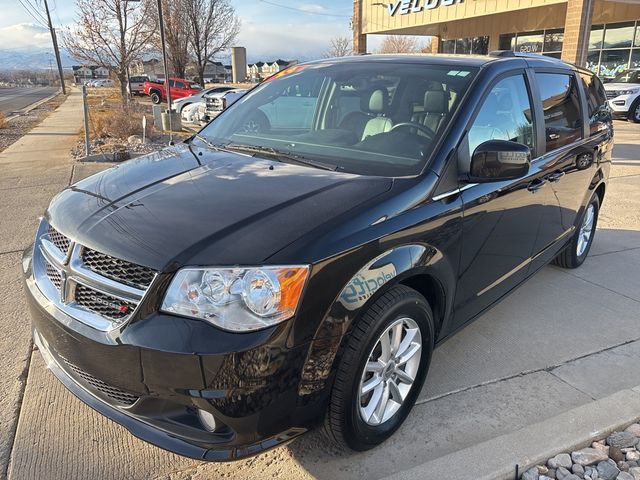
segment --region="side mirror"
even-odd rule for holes
[[[472,156],[470,170],[466,180],[473,183],[482,183],[507,180],[513,180],[526,175],[529,171],[531,160],[531,152],[528,146],[516,142],[501,140],[489,140],[479,145],[475,150]]]

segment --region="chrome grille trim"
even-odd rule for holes
[[[65,246],[64,235],[56,231],[55,243],[50,236],[51,228],[43,218],[38,230],[33,258],[33,272],[35,283],[46,298],[52,302],[57,308],[73,318],[97,330],[108,332],[121,327],[136,313],[149,287],[137,288],[106,277],[87,268],[83,263],[82,254],[85,247],[69,239],[68,251],[63,253],[57,245]],[[118,312],[119,307],[127,306],[126,313]],[[76,299],[79,287],[82,296]],[[153,271],[153,279],[150,284],[158,277]],[[110,304],[115,308],[109,311]],[[88,296],[87,291],[94,293]]]
[[[47,231],[48,236],[50,240],[57,248],[61,252],[65,255],[67,254],[70,246],[70,239],[63,235],[55,229],[49,224]]]
[[[151,269],[123,260],[111,256],[86,247],[84,247],[80,253],[81,263],[89,270],[102,276],[138,289],[146,289],[152,282],[155,277],[156,272]]]

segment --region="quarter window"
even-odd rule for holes
[[[469,144],[469,153],[473,153],[477,146],[486,141],[495,139],[512,141],[527,145],[533,149],[534,142],[533,114],[527,87],[523,75],[515,75],[501,80],[492,88],[479,111],[468,134]]]
[[[580,100],[574,76],[566,74],[544,73],[537,73],[536,76],[540,92],[544,112],[545,132],[547,151],[556,149],[582,138],[582,128],[580,104]]]

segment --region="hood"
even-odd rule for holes
[[[186,145],[180,145],[114,167],[77,183],[56,196],[48,209],[47,217],[55,228],[84,245],[102,252],[158,270],[170,271],[185,265],[256,265],[313,229],[388,190],[393,183],[389,178],[367,177],[333,172],[230,153],[195,149],[201,156],[193,154]]]
[[[605,91],[613,91],[624,90],[635,89],[640,88],[640,84],[636,83],[605,83],[604,85]]]

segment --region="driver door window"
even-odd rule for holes
[[[534,144],[534,136],[533,113],[526,83],[523,75],[519,74],[502,79],[490,91],[476,117],[468,135],[469,147],[470,156],[478,146],[488,140],[509,140],[529,146],[533,152]]]

